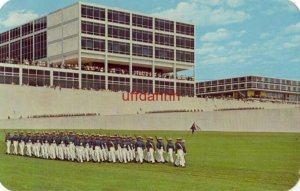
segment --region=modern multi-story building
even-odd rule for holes
[[[291,101],[295,102],[300,101],[300,81],[273,78],[257,76],[243,76],[245,77],[240,77],[224,79],[216,80],[201,82],[196,83],[196,92],[197,96],[210,96],[214,97],[223,96],[237,98],[263,98],[275,100],[284,100]]]
[[[138,91],[143,92],[176,93],[183,96],[195,96],[195,29],[194,25],[126,11],[84,3],[78,3],[64,8],[0,34],[0,84],[24,84],[32,86],[58,86],[62,88],[95,89],[106,89],[114,91]],[[182,76],[178,74],[182,71],[191,71],[192,76]]]

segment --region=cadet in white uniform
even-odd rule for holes
[[[175,144],[175,149],[176,157],[177,157],[175,162],[175,166],[180,166],[185,167],[185,160],[186,150],[181,138],[177,138],[176,140],[177,140]]]
[[[170,138],[169,137],[168,142],[166,147],[167,155],[166,161],[172,163],[174,163],[173,155],[174,149],[175,151],[174,146],[172,142],[172,139]]]
[[[158,139],[157,137],[157,141],[158,141],[156,145],[157,150],[156,161],[160,163],[164,163],[165,161],[163,154],[165,152],[165,148],[163,143],[162,140],[163,140],[160,136]]]
[[[6,154],[10,154],[10,149],[12,141],[12,138],[9,132],[8,132],[5,137],[6,146],[7,150],[6,148]]]

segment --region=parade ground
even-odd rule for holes
[[[185,141],[187,151],[185,168],[176,167],[169,163],[165,164],[131,163],[126,164],[105,162],[101,163],[88,162],[80,163],[74,162],[24,157],[5,154],[5,132],[10,130],[0,130],[0,178],[1,182],[7,189],[16,191],[20,190],[24,191],[47,190],[109,190],[113,191],[122,190],[162,190],[166,191],[185,190],[248,190],[263,191],[270,190],[274,191],[287,190],[293,187],[299,179],[300,159],[300,133],[272,133],[220,132],[198,132],[193,135],[187,131],[137,131],[93,130],[73,130],[77,132],[111,134],[150,136],[173,137],[171,138],[182,137]]]

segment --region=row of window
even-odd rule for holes
[[[261,82],[273,84],[294,85],[292,86],[300,86],[300,81],[296,82],[298,81],[285,80],[269,78],[264,78],[264,79],[260,77],[247,77],[247,82]],[[197,87],[214,86],[218,85],[231,84],[238,83],[242,83],[246,82],[246,77],[241,77],[243,78],[237,78],[221,80],[216,80],[212,81],[202,82],[197,83]]]
[[[128,28],[113,26],[109,25],[108,28],[108,36],[110,37],[124,39],[129,40],[130,38],[130,29]]]
[[[10,73],[17,74],[18,76],[19,72],[19,68],[4,67],[0,67],[0,73]]]
[[[33,69],[23,69],[23,73],[22,80],[23,84],[27,84],[31,86],[50,86],[50,71],[37,70]],[[53,72],[53,86],[59,86],[63,88],[79,88],[78,73],[60,72]],[[93,89],[97,90],[101,89],[105,89],[105,76],[94,75],[86,74],[82,74],[82,89]],[[0,67],[0,84],[19,84],[18,68]],[[130,79],[123,77],[114,77],[108,76],[108,89],[115,91],[130,91]],[[153,80],[138,79],[134,78],[132,80],[132,91],[147,92],[151,93],[153,88]],[[163,93],[174,93],[174,82],[162,81],[155,81],[156,87],[156,92]],[[177,83],[177,94],[183,96],[193,96],[193,84]],[[13,71],[18,72],[14,75]],[[4,71],[8,71],[5,74]]]
[[[261,84],[257,84],[257,85],[252,83],[248,83],[246,84],[237,84],[230,86],[232,85],[220,86],[216,86],[203,88],[199,88],[199,92],[203,93],[204,92],[212,92],[234,90],[250,88],[254,88],[270,90],[287,91],[300,92],[300,88],[295,87],[275,85],[271,85],[270,88],[266,83],[265,85]]]
[[[133,78],[132,81],[132,91],[142,92],[146,92],[151,93],[153,92],[153,84],[152,80],[148,80],[138,79]]]
[[[132,32],[132,40],[137,41],[149,43],[152,43],[153,41],[153,36],[152,32],[139,30],[133,29]]]
[[[85,37],[82,37],[81,41],[81,45],[82,49],[88,50],[99,51],[105,51],[105,40],[89,38]]]
[[[170,35],[157,33],[155,35],[155,43],[158,44],[169,46],[174,46],[174,36],[172,35]]]
[[[29,69],[23,69],[23,75],[36,76],[36,75],[41,76],[46,76],[50,77],[50,71],[41,70]]]
[[[108,41],[108,52],[113,53],[123,54],[128,55],[130,54],[130,45],[131,44],[127,43],[112,41]]]
[[[84,21],[82,21],[82,33],[101,36],[105,36],[105,25],[103,24],[96,23]],[[110,37],[124,39],[129,40],[130,38],[130,30],[129,28],[114,26],[109,25],[108,28],[108,36]],[[133,29],[132,32],[132,40],[137,41],[149,43],[152,43],[153,39],[153,33],[148,31]],[[172,35],[163,34],[159,33],[155,33],[155,43],[157,44],[169,46],[174,46],[174,36]],[[194,40],[190,38],[181,37],[177,37],[176,39],[176,43],[177,47],[192,49],[194,49]]]
[[[102,24],[91,22],[82,21],[81,25],[82,33],[88,34],[101,36],[105,36],[105,26],[106,25]]]
[[[133,44],[132,47],[133,48],[132,53],[135,56],[150,57],[154,57],[152,56],[153,54],[153,48],[152,46],[148,46],[142,45]]]
[[[59,72],[55,71],[53,73],[54,78],[64,78],[68,77],[66,78],[78,79],[78,75],[79,77],[78,73],[63,72]]]
[[[17,76],[4,75],[0,73],[0,84],[19,84],[19,77]]]
[[[105,40],[82,37],[82,39],[81,43],[82,49],[88,50],[99,51],[105,51]],[[130,55],[130,45],[131,44],[127,43],[112,41],[108,41],[108,52],[112,53],[116,53]],[[149,57],[153,57],[153,47],[149,46],[133,44],[132,47],[132,55],[136,56]],[[169,60],[174,60],[174,50],[170,49],[156,47],[155,50],[155,58]],[[188,62],[194,63],[194,54],[193,52],[181,51],[177,50],[176,55],[177,59],[175,60],[179,61]]]
[[[8,31],[4,32],[0,34],[0,44],[1,44],[8,41],[9,39],[11,40],[21,37],[19,36],[24,36],[41,30],[46,28],[47,26],[47,21],[46,17],[41,17],[43,18],[36,19],[35,21],[24,24],[20,27],[17,27]]]
[[[194,63],[194,52],[181,51],[177,50],[176,53],[176,60],[179,61]]]
[[[100,8],[91,6],[83,5],[81,7],[81,16],[85,18],[93,19],[98,20],[103,20],[104,22],[105,18],[105,9]]]
[[[81,13],[82,17],[92,19],[105,21],[105,9],[91,6],[83,5],[82,5],[81,9]],[[108,21],[123,24],[129,25],[130,23],[130,14],[125,12],[112,10],[108,9]],[[134,14],[132,14],[132,25],[135,26],[152,29],[153,27],[153,18],[151,17]],[[158,30],[170,32],[174,32],[174,22],[172,21],[161,19],[156,18],[155,21],[155,29]],[[181,23],[176,23],[176,32],[181,34],[190,35],[194,36],[194,26],[192,25]]]
[[[47,56],[47,36],[46,32],[41,33],[37,34],[34,37],[32,36],[13,42],[9,44],[10,48],[10,53],[8,45],[3,45],[5,46],[0,47],[0,56],[1,60],[5,60],[6,58],[10,57],[11,59],[18,60],[24,59],[33,60],[33,51],[34,53],[34,58],[35,60],[39,59],[44,58]],[[34,47],[33,44],[33,39],[34,41]]]
[[[7,31],[0,34],[0,44],[4,43],[8,41],[9,41],[9,31]]]
[[[152,29],[153,27],[153,19],[150,17],[134,14],[132,16],[132,25],[135,26],[146,28]]]

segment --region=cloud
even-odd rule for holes
[[[7,18],[3,19],[0,20],[0,24],[10,28],[27,22],[32,20],[38,17],[39,16],[38,14],[33,12],[34,11],[17,10],[18,11],[13,11],[8,14]]]
[[[236,8],[234,7],[238,7],[244,4],[244,0],[227,0],[226,2],[228,6]]]
[[[287,0],[273,0],[274,2],[275,3],[271,3],[269,7],[262,12],[266,15],[280,14],[285,13],[293,13],[297,11],[298,11],[295,5]]]
[[[294,48],[300,46],[300,35],[294,35],[296,36],[292,36],[292,37],[289,41],[284,43],[283,46],[285,48]]]
[[[222,28],[218,29],[218,30],[214,32],[210,32],[205,34],[201,37],[201,41],[205,42],[209,42],[220,41],[228,38],[230,35],[229,31],[223,28]]]
[[[297,23],[292,25],[291,25],[286,28],[285,32],[290,33],[300,33],[300,22]]]
[[[230,46],[239,46],[243,43],[240,41],[232,41],[227,44]]]
[[[202,47],[196,50],[196,54],[202,55],[206,56],[205,55],[220,53],[222,53],[225,49],[225,47],[221,45],[216,45],[212,43],[205,43],[201,46]]]
[[[209,25],[224,25],[242,22],[250,18],[250,15],[244,11],[237,9],[243,4],[243,0],[215,0],[211,1],[197,0],[190,0],[183,2],[179,2],[175,8],[165,10],[152,13],[152,15],[156,15],[162,17],[168,18],[173,20],[177,20],[185,22],[190,22],[196,25],[206,26]]]
[[[264,39],[270,36],[269,33],[263,33],[261,34],[260,34],[259,38],[262,39]]]

